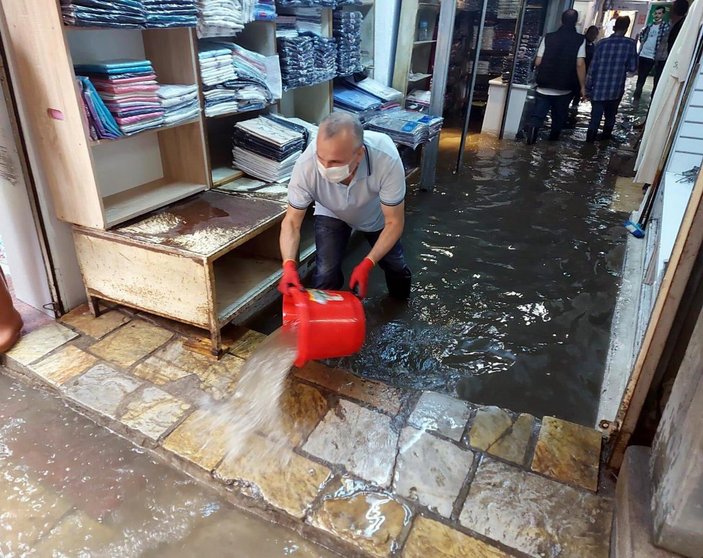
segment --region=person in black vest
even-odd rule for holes
[[[574,90],[578,90],[582,98],[585,97],[586,57],[586,42],[584,36],[576,31],[578,16],[577,10],[569,9],[562,14],[562,26],[555,32],[547,34],[541,42],[535,62],[537,70],[537,90],[535,106],[527,127],[527,144],[533,144],[547,115],[551,111],[552,122],[549,139],[553,141],[558,140],[568,117],[569,106]]]

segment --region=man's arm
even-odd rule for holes
[[[539,66],[541,64],[544,51],[545,47],[544,43],[544,39],[543,37],[538,48],[536,59],[535,58],[534,64],[535,68]]]
[[[382,210],[385,221],[385,226],[375,244],[369,253],[367,257],[375,263],[377,263],[393,248],[402,235],[404,227],[405,210],[405,202],[403,201],[398,205],[392,206],[382,205]]]
[[[581,96],[585,98],[586,94],[585,84],[586,78],[586,66],[584,58],[577,58],[576,68],[580,87]]]
[[[297,209],[289,205],[285,216],[282,222],[281,227],[280,240],[279,238],[281,254],[283,261],[291,260],[296,261],[298,256],[300,241],[300,234],[302,223],[306,213],[306,210]]]

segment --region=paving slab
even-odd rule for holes
[[[64,385],[63,390],[66,395],[83,405],[112,418],[116,418],[116,413],[118,408],[127,395],[133,392],[141,386],[141,382],[124,374],[101,362],[78,377]]]
[[[452,443],[438,438],[426,432],[409,427],[403,430],[400,437],[399,450],[395,472],[394,485],[395,492],[419,503],[447,518],[451,515],[454,503],[471,468],[473,461],[473,453],[458,447]]]
[[[99,360],[92,355],[72,345],[67,345],[56,352],[29,366],[32,371],[54,386],[58,386],[62,385],[71,379],[79,375],[96,364]]]
[[[479,408],[473,420],[469,433],[469,444],[494,456],[522,465],[525,460],[527,449],[535,422],[534,416],[522,414],[515,419],[506,410],[493,406]]]
[[[90,347],[91,352],[107,361],[127,369],[136,362],[158,348],[169,340],[173,334],[167,330],[140,320],[134,320],[108,335]]]
[[[336,368],[332,368],[316,362],[311,362],[302,368],[295,370],[295,376],[326,388],[335,393],[366,403],[375,408],[394,415],[398,413],[402,403],[403,391],[399,389],[377,381],[361,378],[349,372]]]
[[[367,409],[350,401],[341,400],[336,408],[330,410],[322,421],[312,433],[303,447],[304,451],[330,463],[344,466],[349,472],[385,488],[390,484],[392,471],[396,453],[398,435],[391,429],[391,419],[387,415]]]
[[[498,548],[484,542],[431,519],[420,516],[415,519],[402,553],[403,558],[509,558],[509,555]]]
[[[289,379],[280,400],[280,419],[268,429],[262,432],[267,435],[278,435],[280,432],[273,432],[272,429],[280,428],[287,439],[291,447],[298,447],[310,434],[328,411],[328,402],[316,388]]]
[[[208,471],[213,470],[218,463],[222,460],[226,452],[227,440],[224,435],[224,431],[213,427],[217,419],[215,415],[205,409],[199,409],[193,413],[168,436],[163,442],[163,448]]]
[[[78,337],[78,334],[57,322],[52,322],[22,337],[19,341],[11,350],[6,353],[6,356],[18,363],[27,366],[51,352],[69,341]]]
[[[409,419],[409,424],[423,430],[435,431],[458,442],[461,438],[470,415],[470,407],[468,403],[444,394],[426,391],[420,397]]]
[[[103,313],[98,318],[94,317],[86,305],[81,305],[59,319],[64,323],[78,330],[83,334],[87,335],[96,339],[100,339],[117,328],[129,322],[130,318],[120,312],[113,310]]]
[[[254,497],[261,497],[268,503],[287,512],[294,517],[302,519],[324,484],[330,476],[330,470],[326,467],[294,453],[289,449],[273,443],[264,437],[253,435],[247,442],[247,451],[234,457],[226,456],[215,472],[215,477],[227,483],[235,483],[247,494]]]
[[[217,400],[221,400],[234,391],[239,379],[241,369],[245,361],[238,357],[227,354],[218,360],[191,350],[184,345],[183,340],[179,339],[168,344],[135,367],[134,374],[139,376],[157,385],[164,385],[194,374],[199,380],[201,389]]]
[[[460,516],[461,524],[477,533],[536,558],[607,558],[609,554],[609,542],[612,514],[612,501],[595,495],[525,471],[489,458],[484,458],[477,471]]]
[[[536,447],[531,469],[563,482],[581,486],[592,491],[596,491],[598,486],[598,475],[602,437],[601,433],[596,430],[552,417],[544,417]]]
[[[229,350],[230,353],[244,359],[249,358],[263,341],[266,340],[267,336],[261,333],[251,330],[247,330],[246,332],[233,342]]]
[[[388,556],[399,547],[399,537],[411,518],[410,510],[387,493],[365,490],[362,484],[345,478],[337,489],[324,499],[320,507],[310,520],[313,525],[351,544],[360,550],[373,556],[382,557]]]
[[[156,441],[186,414],[191,407],[189,403],[179,399],[156,387],[151,386],[146,388],[128,403],[125,411],[120,419],[122,423],[145,434],[150,439]]]

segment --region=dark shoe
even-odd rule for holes
[[[612,137],[612,129],[604,128],[603,132],[602,133],[597,135],[596,138],[597,141],[607,141],[611,139]]]
[[[532,126],[527,126],[525,131],[526,133],[526,141],[527,145],[532,145],[536,143],[539,131],[539,128]]]
[[[596,132],[594,131],[589,131],[591,130],[587,131],[586,139],[586,143],[594,143],[594,142],[596,138]]]

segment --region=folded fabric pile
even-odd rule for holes
[[[295,16],[285,15],[277,15],[276,22],[276,38],[296,38],[299,34],[297,27],[297,19]]]
[[[278,6],[283,7],[325,7],[334,8],[337,4],[337,0],[277,0]]]
[[[197,23],[197,17],[198,13],[197,9],[196,0],[141,0],[145,11],[147,28],[195,27]]]
[[[388,134],[396,143],[408,146],[414,149],[436,137],[441,130],[443,119],[412,111],[402,110],[395,110],[385,112],[369,121],[364,127],[367,129]]]
[[[337,74],[336,69],[337,48],[336,39],[317,36],[313,36],[314,48],[314,54],[313,83],[319,83],[334,79]]]
[[[201,77],[203,84],[203,95],[205,99],[205,115],[211,117],[231,113],[263,109],[273,101],[281,91],[273,91],[273,83],[280,81],[280,76],[268,74],[268,67],[279,69],[276,64],[267,65],[267,57],[230,42],[210,40],[201,40],[199,44],[199,56],[201,67]]]
[[[402,99],[403,96],[401,92],[388,86],[386,86],[372,78],[366,78],[360,81],[354,82],[350,79],[345,80],[345,84],[350,87],[363,91],[380,99],[384,104],[393,103],[399,103]]]
[[[378,97],[346,84],[337,84],[334,88],[333,95],[334,111],[353,113],[363,122],[377,115],[377,111],[381,108],[382,102]]]
[[[151,62],[147,60],[117,60],[93,64],[75,65],[76,75],[89,77],[107,107],[114,117],[122,132],[127,136],[164,125],[164,111],[158,95],[159,86]]]
[[[157,93],[164,111],[164,125],[171,125],[196,118],[200,112],[200,106],[198,96],[198,85],[161,85]]]
[[[107,139],[114,139],[123,136],[121,131],[114,118],[105,105],[89,78],[84,76],[77,76],[77,80],[80,90],[88,125],[90,137],[94,140]]]
[[[197,33],[199,38],[233,36],[243,30],[245,24],[253,20],[255,5],[255,0],[198,0],[198,16]]]
[[[295,12],[296,20],[296,25],[297,31],[301,34],[306,33],[310,33],[318,36],[322,36],[322,11],[320,7],[312,8],[300,8]]]
[[[429,109],[430,104],[431,100],[431,92],[426,90],[413,90],[406,98],[406,108],[410,108],[414,110],[425,110]]]
[[[517,19],[519,16],[522,0],[498,0],[497,5],[497,18],[502,19]]]
[[[140,28],[146,24],[145,12],[142,0],[61,0],[62,15],[65,24],[73,26],[92,26],[122,28]]]
[[[337,40],[337,75],[342,76],[347,76],[362,70],[361,57],[361,25],[363,18],[361,12],[355,11],[339,10],[334,12],[333,25],[333,35]]]
[[[532,63],[536,56],[540,40],[540,30],[542,18],[542,10],[528,9],[525,12],[522,32],[516,55],[516,62],[515,73],[513,77],[513,83],[526,85],[530,82],[532,75]],[[504,65],[503,72],[504,81],[510,78],[509,72]]]
[[[291,89],[312,84],[314,79],[314,66],[315,62],[313,37],[308,36],[300,36],[293,38],[282,38],[278,39],[278,49],[280,61],[282,81],[284,90]]]
[[[256,118],[239,122],[235,125],[234,134],[233,160],[234,166],[249,175],[267,182],[278,182],[290,178],[295,163],[309,142],[310,136],[309,130],[305,127],[282,117],[271,115],[264,115]]]
[[[515,36],[515,28],[516,22],[512,20],[506,21],[499,21],[494,28],[493,49],[503,51],[509,51],[512,49]]]

